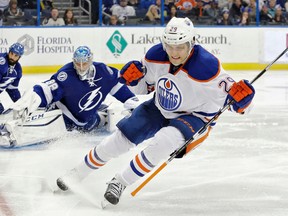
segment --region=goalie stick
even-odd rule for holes
[[[195,133],[193,137],[186,141],[184,145],[172,153],[168,159],[164,162],[146,179],[134,190],[131,193],[132,196],[134,196],[149,182],[163,169],[179,154],[183,151],[184,151],[187,146],[194,140],[204,132],[215,120],[235,102],[234,100],[231,100],[215,114],[213,118],[212,118],[196,133]],[[269,70],[272,65],[287,52],[288,48],[288,46],[283,52],[268,65],[251,81],[250,80],[250,84],[252,84],[262,76],[265,72]],[[191,150],[194,150],[199,145],[195,144],[192,148]]]

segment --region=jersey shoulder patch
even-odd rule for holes
[[[202,82],[207,82],[210,80],[214,79],[219,74],[221,67],[219,60],[213,55],[209,52],[199,45],[195,45],[192,52],[187,61],[183,66],[183,70],[184,70],[188,73],[189,77],[195,80]]]
[[[60,68],[52,77],[52,79],[54,79],[58,81],[63,82],[67,80],[69,76],[77,76],[77,74],[75,72],[74,66],[72,62],[70,63],[69,63]]]
[[[149,49],[145,56],[145,60],[149,62],[160,62],[164,63],[165,62],[169,63],[169,59],[167,54],[164,50],[162,44],[163,43],[160,43],[154,46]]]

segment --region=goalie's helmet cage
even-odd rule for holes
[[[164,50],[166,49],[166,44],[171,45],[178,45],[183,44],[188,42],[190,46],[190,52],[194,46],[196,33],[194,26],[192,22],[189,18],[181,18],[173,17],[168,23],[163,33],[162,38],[162,42]]]
[[[80,79],[84,78],[84,76],[88,73],[89,69],[92,64],[93,55],[90,49],[86,46],[79,46],[75,51],[73,55],[73,63],[78,75],[79,75]]]
[[[24,46],[21,44],[17,42],[17,43],[12,44],[9,49],[9,53],[11,52],[21,57],[24,53]]]

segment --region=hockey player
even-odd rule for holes
[[[120,197],[125,188],[135,182],[153,169],[161,160],[166,159],[177,149],[184,145],[186,140],[190,138],[231,99],[237,101],[231,106],[231,110],[242,114],[252,101],[255,91],[246,79],[236,83],[223,69],[218,59],[199,45],[195,45],[195,30],[190,18],[174,18],[169,21],[164,31],[161,43],[150,48],[142,62],[132,61],[126,64],[120,72],[120,81],[129,85],[141,85],[137,92],[148,93],[154,89],[154,97],[138,106],[129,118],[124,118],[118,122],[116,131],[89,152],[81,163],[61,177],[57,179],[57,186],[64,191],[69,189],[69,184],[81,181],[93,170],[97,170],[111,159],[125,153],[131,148],[150,138],[145,149],[135,156],[122,172],[117,173],[109,183],[104,196],[107,201],[115,205],[119,202]],[[203,141],[209,135],[210,127],[194,141],[194,145]],[[182,156],[187,154],[191,148],[189,144],[185,151]],[[214,122],[211,127],[215,126]]]
[[[20,80],[22,76],[22,68],[19,62],[18,62],[21,57],[24,53],[24,46],[19,43],[15,43],[10,46],[9,51],[8,53],[0,53],[0,94],[6,90],[6,91],[10,97],[13,102],[16,102],[21,96],[20,92],[18,88]],[[0,114],[1,114],[6,110],[10,107],[9,106],[5,101],[0,101]]]
[[[129,90],[127,86],[118,82],[118,70],[112,67],[109,67],[103,63],[97,62],[93,62],[93,54],[87,46],[80,46],[75,51],[73,55],[73,61],[65,65],[61,68],[48,80],[42,83],[35,85],[33,89],[24,94],[22,98],[13,106],[14,114],[14,118],[24,120],[28,118],[30,114],[39,108],[50,108],[54,106],[62,111],[65,124],[67,130],[71,130],[75,129],[84,132],[89,132],[103,125],[105,121],[106,114],[103,110],[103,102],[109,93],[124,104],[127,109],[134,109],[138,104],[138,98]],[[48,138],[52,135],[50,130],[47,134]],[[46,124],[43,124],[42,131],[45,130]],[[14,133],[8,129],[9,133]]]

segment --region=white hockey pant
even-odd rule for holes
[[[161,129],[157,132],[153,138],[149,141],[148,145],[141,153],[137,154],[133,160],[131,161],[130,165],[125,168],[122,172],[116,174],[116,178],[125,185],[130,185],[137,181],[140,178],[149,172],[161,161],[168,158],[170,154],[183,145],[185,142],[184,136],[182,134],[177,128],[170,126]]]

